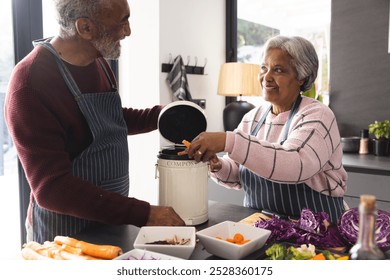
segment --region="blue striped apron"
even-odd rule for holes
[[[77,157],[72,161],[72,169],[73,175],[98,186],[107,191],[119,193],[124,196],[128,196],[129,186],[129,179],[128,164],[129,160],[127,140],[127,127],[124,119],[120,97],[106,67],[99,57],[100,64],[104,70],[109,81],[112,86],[112,92],[94,93],[81,93],[70,72],[58,55],[54,48],[48,42],[41,42],[42,45],[52,52],[55,58],[62,76],[75,99],[90,128],[93,138],[91,145],[87,148]],[[90,221],[67,215],[59,214],[40,207],[33,201],[33,216],[32,218],[33,240],[41,243],[48,240],[53,240],[56,235],[73,235],[97,223],[97,222]]]
[[[240,182],[245,192],[244,199],[244,206],[249,207],[254,209],[265,210],[287,216],[299,217],[303,208],[308,208],[315,212],[319,212],[323,211],[329,214],[331,222],[336,223],[341,215],[344,211],[343,197],[334,197],[315,191],[304,183],[288,184],[284,184],[269,180],[259,176],[244,166],[240,164]],[[299,94],[291,110],[287,121],[284,128],[281,144],[287,139],[289,129],[292,119],[298,110],[302,98]],[[271,105],[261,117],[255,128],[251,132],[251,136],[256,136],[262,126],[265,122],[266,117],[271,110]]]

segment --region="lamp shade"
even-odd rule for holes
[[[260,66],[256,64],[251,64],[231,62],[229,63],[225,63],[221,65],[218,86],[218,95],[227,96],[261,96],[261,90],[260,85],[258,79],[258,75],[260,70]]]

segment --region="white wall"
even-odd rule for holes
[[[205,112],[208,120],[208,130],[223,130],[222,117],[222,111],[224,107],[225,101],[223,97],[217,95],[217,85],[220,65],[225,62],[225,32],[226,28],[225,19],[225,0],[215,0],[211,1],[205,0],[161,0],[160,11],[160,65],[169,61],[170,54],[174,57],[181,55],[185,64],[187,61],[187,57],[190,56],[190,65],[194,65],[196,56],[198,59],[198,65],[203,65],[207,59],[205,70],[205,75],[187,75],[192,97],[195,99],[206,98],[206,108]],[[160,80],[161,102],[168,103],[172,101],[172,95],[165,80],[167,73],[160,73]]]
[[[170,53],[174,57],[180,54],[186,63],[187,56],[191,56],[190,64],[194,64],[194,57],[198,56],[198,65],[202,64],[206,58],[205,75],[188,75],[189,84],[192,96],[197,99],[206,98],[206,113],[209,131],[223,130],[222,115],[225,102],[223,97],[217,95],[217,84],[220,65],[225,62],[225,0],[147,0],[129,0],[131,13],[130,24],[132,31],[132,35],[123,41],[123,46],[120,64],[120,90],[124,106],[136,108],[150,107],[156,104],[166,104],[172,102],[172,95],[165,81],[167,73],[161,73],[161,64],[168,62]],[[158,193],[158,182],[155,178],[155,164],[157,160],[157,153],[166,142],[160,138],[158,131],[151,133],[129,137],[130,165],[130,195],[157,205]]]
[[[123,41],[121,58],[119,63],[120,67],[119,73],[120,77],[120,90],[123,106],[135,108],[142,108],[151,107],[160,103],[159,84],[159,70],[158,66],[159,56],[159,0],[153,0],[143,1],[141,0],[129,0],[131,16],[130,17],[130,26],[132,30],[132,35]],[[133,136],[128,137],[130,158],[130,195],[149,202],[155,204],[157,200],[157,183],[154,177],[155,163],[159,145],[159,135],[158,130],[150,133]]]

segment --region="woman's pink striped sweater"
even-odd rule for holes
[[[270,112],[267,116],[265,123],[261,128],[256,136],[251,136],[251,131],[256,125],[265,110],[269,107],[269,103],[265,102],[260,109],[256,108],[246,114],[237,129],[233,132],[227,132],[225,147],[226,155],[221,158],[223,169],[211,175],[217,182],[225,187],[239,189],[241,188],[239,177],[239,165],[242,164],[260,176],[273,181],[289,184],[296,183],[304,183],[313,189],[323,194],[338,197],[343,196],[347,188],[346,186],[347,174],[342,165],[342,147],[340,141],[340,136],[335,116],[329,107],[313,99],[303,96],[299,109],[291,123],[287,140],[281,146],[284,126],[287,121],[290,110],[276,115]]]

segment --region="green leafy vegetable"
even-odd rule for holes
[[[271,260],[305,260],[312,259],[315,254],[315,246],[309,244],[309,246],[303,245],[300,247],[289,246],[288,249],[284,244],[280,243],[275,243],[265,251],[266,257],[267,255],[266,259]]]
[[[326,259],[327,260],[334,260],[336,259],[331,252],[327,250],[323,250],[322,252]]]
[[[299,248],[295,248],[294,246],[290,246],[287,250],[287,259],[290,260],[307,260],[312,258],[313,256],[312,252],[311,251],[303,250],[299,250]]]
[[[275,243],[265,251],[267,258],[265,259],[274,260],[283,260],[285,259],[287,255],[287,251],[286,247],[282,244],[278,243]]]

